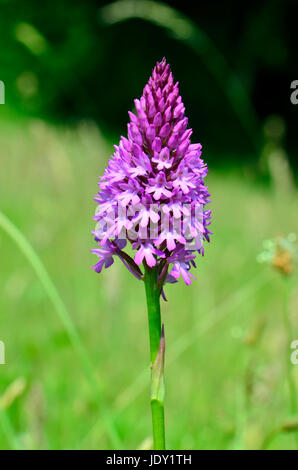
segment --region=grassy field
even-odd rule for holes
[[[21,232],[15,231],[4,218],[0,218],[0,340],[5,343],[6,364],[0,366],[0,448],[101,449],[150,447],[151,423],[149,403],[149,355],[144,286],[130,275],[119,262],[99,276],[88,268],[96,261],[90,250],[94,245],[91,234],[98,176],[102,173],[112,148],[93,124],[83,123],[75,129],[56,128],[37,120],[19,123],[1,122],[0,141],[0,209]],[[279,274],[255,261],[263,240],[281,233],[298,232],[297,197],[278,196],[270,186],[259,183],[250,172],[242,170],[215,170],[211,169],[208,181],[212,199],[214,237],[206,249],[206,256],[198,261],[197,279],[189,288],[182,283],[166,287],[168,302],[162,304],[166,335],[166,424],[168,449],[236,449],[269,447],[279,449],[296,448],[295,433],[287,432],[292,419],[286,375],[290,352],[285,359],[287,345],[282,318],[284,281]],[[292,323],[298,340],[298,292],[293,287],[290,300]],[[298,387],[298,365],[290,371]],[[282,427],[285,431],[277,432],[268,440],[269,434]],[[206,148],[204,158],[212,161]]]

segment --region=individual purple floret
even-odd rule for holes
[[[184,115],[185,109],[178,87],[174,80],[169,64],[164,59],[157,63],[140,99],[135,101],[136,114],[129,111],[128,138],[122,137],[99,183],[99,191],[95,199],[99,204],[94,219],[98,222],[94,232],[95,238],[99,243],[98,248],[91,250],[100,257],[94,268],[97,273],[113,264],[113,256],[118,256],[137,278],[142,278],[141,264],[145,262],[151,268],[156,266],[159,274],[161,286],[166,282],[175,282],[181,275],[186,283],[190,284],[194,276],[188,271],[195,266],[194,259],[197,253],[204,254],[202,244],[204,240],[209,241],[210,232],[207,227],[210,223],[211,211],[205,209],[205,205],[210,201],[207,187],[204,182],[208,169],[201,157],[201,144],[191,144],[190,138],[193,130],[187,128],[189,119]],[[122,250],[125,246],[124,240],[130,242],[134,251],[134,259]]]

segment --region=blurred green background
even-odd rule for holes
[[[151,422],[149,403],[149,352],[144,287],[119,262],[99,276],[88,268],[96,261],[90,251],[94,244],[91,234],[98,177],[102,174],[119,136],[126,132],[127,110],[133,108],[133,98],[139,97],[156,61],[166,55],[180,88],[195,139],[203,143],[204,157],[210,169],[208,184],[212,196],[213,236],[205,257],[198,260],[197,279],[189,288],[181,283],[166,288],[168,302],[162,304],[166,333],[166,420],[168,449],[298,449],[298,416],[295,407],[296,391],[289,400],[289,382],[298,389],[298,366],[291,366],[289,341],[283,320],[283,312],[292,323],[292,339],[298,339],[298,307],[297,274],[287,277],[256,261],[264,240],[298,231],[296,175],[298,143],[296,139],[298,108],[290,102],[290,83],[298,78],[296,30],[297,4],[289,0],[252,1],[245,9],[238,1],[212,2],[194,7],[191,2],[120,1],[116,2],[82,1],[28,1],[0,0],[0,79],[5,83],[5,104],[0,106],[0,340],[5,343],[6,365],[0,365],[0,449],[125,449],[150,448]]]

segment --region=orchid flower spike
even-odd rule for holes
[[[145,261],[150,268],[156,267],[161,281],[161,294],[164,282],[177,282],[180,275],[188,285],[194,277],[189,271],[195,267],[195,260],[197,253],[204,255],[203,240],[209,241],[211,212],[204,207],[210,200],[207,186],[204,182],[208,169],[201,157],[202,146],[198,143],[190,143],[192,129],[188,128],[188,119],[185,115],[185,107],[179,92],[178,83],[174,83],[173,76],[169,65],[164,59],[157,63],[140,99],[134,100],[136,113],[129,112],[128,136],[121,138],[99,183],[99,191],[95,198],[98,204],[95,219],[97,223],[94,235],[99,247],[91,250],[100,258],[94,268],[98,273],[112,265],[114,256],[119,257],[129,270],[140,280],[144,275],[140,267]],[[134,251],[134,259],[124,252],[127,242],[131,244]]]

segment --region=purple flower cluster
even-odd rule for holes
[[[210,210],[205,210],[205,204],[209,202],[209,193],[204,181],[208,168],[201,158],[201,144],[191,144],[192,129],[188,129],[188,118],[184,116],[185,108],[179,93],[178,83],[174,83],[173,75],[169,66],[165,59],[157,63],[140,99],[135,100],[136,115],[129,111],[128,138],[122,137],[99,183],[99,192],[95,198],[99,205],[94,218],[97,222],[97,227],[94,232],[95,240],[99,242],[99,247],[92,250],[100,258],[94,269],[100,273],[103,267],[109,267],[113,262],[113,257],[118,256],[136,277],[142,278],[142,272],[139,266],[144,262],[150,267],[157,266],[161,282],[176,282],[181,275],[186,283],[190,284],[193,277],[190,271],[197,253],[204,254],[202,242],[209,239]],[[127,241],[131,242],[134,253],[134,260],[123,250]]]

